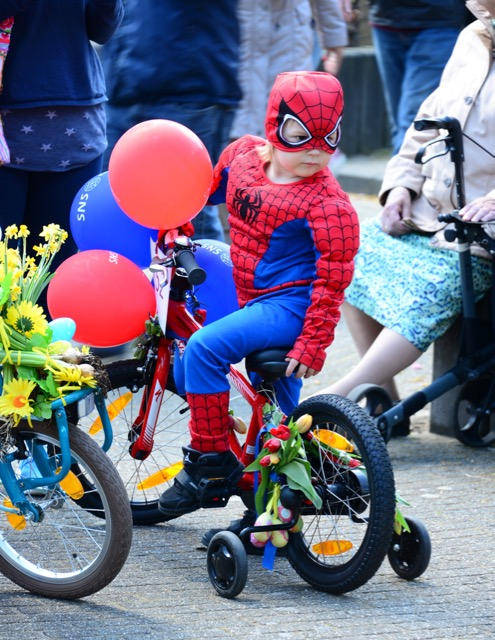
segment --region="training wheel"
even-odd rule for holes
[[[234,533],[227,531],[221,531],[212,538],[208,546],[207,555],[207,567],[210,580],[218,594],[225,598],[233,598],[241,592],[246,584],[248,569],[246,552],[241,541]]]
[[[420,576],[425,571],[428,566],[431,554],[431,544],[430,537],[426,528],[418,519],[410,517],[405,518],[411,532],[402,531],[400,535],[394,532],[388,553],[388,557],[391,567],[399,577],[408,580],[412,580]]]
[[[375,419],[388,410],[394,405],[388,393],[383,387],[369,383],[364,383],[353,388],[347,395],[348,399],[360,405],[371,418]],[[387,434],[384,429],[381,429],[377,422],[378,428],[385,442],[389,439]]]

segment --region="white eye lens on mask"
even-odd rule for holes
[[[341,120],[341,116],[337,122],[336,126],[334,128],[330,133],[326,135],[324,139],[327,144],[333,149],[337,147],[340,140],[341,134],[341,126],[340,128]]]
[[[285,114],[283,119],[279,127],[279,136],[283,142],[289,146],[293,146],[296,147],[304,144],[312,139],[312,135],[302,122],[290,114]]]
[[[300,147],[314,138],[302,121],[289,114],[285,114],[281,123],[278,129],[279,138],[289,147]],[[333,151],[337,147],[340,140],[341,132],[341,116],[332,131],[323,138],[326,143]]]

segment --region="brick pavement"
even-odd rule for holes
[[[495,465],[493,450],[469,450],[454,440],[427,433],[427,416],[414,416],[412,436],[389,443],[399,493],[414,504],[404,512],[418,516],[429,528],[433,546],[431,565],[421,578],[411,583],[398,579],[386,560],[374,578],[356,591],[339,597],[317,592],[300,579],[284,559],[277,559],[274,572],[263,571],[259,558],[250,557],[248,585],[235,601],[224,600],[215,594],[206,575],[205,551],[198,548],[201,533],[211,526],[224,526],[242,510],[237,498],[221,511],[204,510],[169,523],[135,529],[133,545],[127,564],[114,582],[102,591],[77,603],[50,601],[26,593],[0,575],[0,640],[10,639],[14,635],[37,640],[148,640],[286,639],[401,640],[463,640],[495,638],[495,560],[493,532],[495,528]],[[345,327],[339,326],[335,344],[331,347],[324,373],[304,388],[308,395],[337,377],[356,360]],[[427,353],[420,362],[421,368],[410,368],[399,380],[403,393],[428,382],[431,361]],[[363,218],[378,209],[374,199],[354,198]]]

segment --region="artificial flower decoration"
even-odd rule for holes
[[[41,307],[25,300],[21,300],[19,303],[8,307],[6,320],[8,324],[15,328],[19,333],[24,334],[28,339],[35,333],[44,334],[48,327],[48,323]],[[20,287],[16,287],[17,291],[15,292],[17,300],[18,291],[22,292]]]
[[[21,418],[27,418],[31,425],[30,417],[33,412],[33,408],[30,402],[30,395],[36,386],[35,382],[27,380],[14,378],[4,385],[2,394],[0,398],[0,415],[5,416],[12,416],[15,424],[18,424]]]
[[[9,430],[18,424],[21,419],[26,419],[31,425],[31,418],[50,419],[52,402],[67,393],[89,387],[106,386],[105,373],[98,358],[74,348],[69,341],[52,342],[52,331],[41,307],[35,303],[53,275],[49,270],[54,257],[67,237],[67,233],[57,225],[51,224],[44,227],[40,235],[44,242],[36,247],[37,258],[28,255],[26,241],[30,230],[24,225],[11,225],[6,228],[0,246],[0,363],[2,367],[3,388],[0,397],[0,452],[4,442],[8,442]],[[8,246],[11,241],[16,247]]]

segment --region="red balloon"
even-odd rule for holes
[[[88,250],[76,254],[65,260],[57,269],[48,287],[47,298],[48,307],[52,318],[71,317],[76,323],[75,340],[96,347],[107,347],[123,344],[135,338],[144,331],[144,324],[148,317],[155,314],[156,303],[153,288],[143,272],[130,260],[114,252],[103,250]]]
[[[116,200],[123,211],[131,218],[142,225],[156,229],[173,229],[190,220],[203,208],[208,198],[212,179],[212,165],[207,149],[197,135],[185,126],[173,121],[156,119],[139,123],[127,131],[117,142],[112,152],[109,163],[109,176],[110,186]]]

